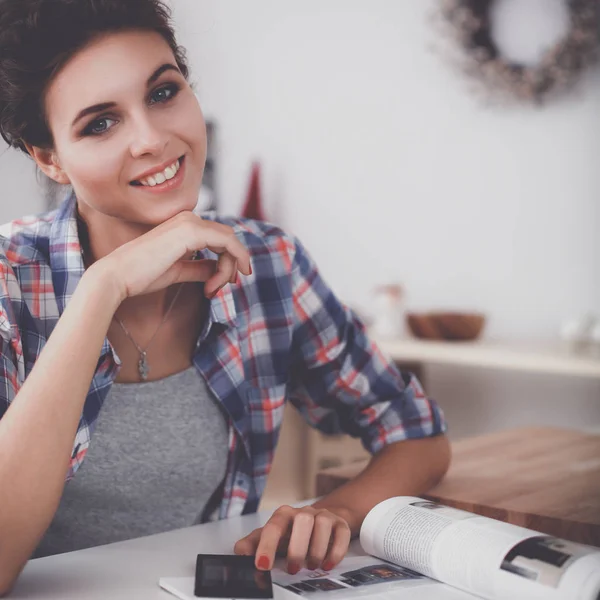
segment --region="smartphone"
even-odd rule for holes
[[[198,554],[196,564],[194,596],[204,598],[255,599],[268,599],[273,598],[273,591],[270,571],[261,571],[256,569],[253,556]]]

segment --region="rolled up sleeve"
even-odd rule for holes
[[[310,424],[325,433],[344,433],[360,438],[366,450],[374,454],[389,443],[438,435],[447,430],[443,414],[436,402],[425,395],[421,385],[414,375],[399,370],[369,338],[363,324],[351,310],[339,301],[320,275],[314,262],[299,240],[294,238],[291,279],[295,321],[294,325],[290,400]]]

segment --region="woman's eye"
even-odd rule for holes
[[[150,97],[150,104],[161,103],[166,102],[174,97],[179,91],[179,87],[175,84],[169,84],[156,89],[153,91]]]
[[[104,133],[110,129],[110,125],[107,124],[110,122],[116,122],[115,120],[107,117],[103,117],[93,121],[88,125],[84,131],[84,135],[100,135]]]

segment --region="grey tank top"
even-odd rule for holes
[[[154,382],[113,385],[100,413],[87,455],[76,475],[65,487],[57,513],[33,557],[40,557],[120,541],[193,525],[198,523],[205,505],[225,475],[228,453],[228,430],[224,414],[194,366],[187,370]]]

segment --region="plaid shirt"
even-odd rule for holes
[[[225,480],[204,511],[203,520],[229,517],[256,510],[267,480],[279,434],[286,400],[292,402],[309,424],[328,434],[344,432],[361,439],[366,449],[373,453],[392,442],[440,434],[446,429],[442,413],[433,400],[426,398],[416,378],[399,372],[367,337],[361,323],[331,292],[301,243],[270,224],[244,219],[221,218],[209,213],[202,216],[231,226],[250,252],[253,274],[223,288],[210,303],[208,318],[192,360],[229,419],[229,452]],[[77,225],[75,197],[71,195],[57,210],[35,217],[21,219],[0,227],[0,345],[0,419],[14,399],[75,290],[84,270]],[[120,361],[106,338],[85,402],[74,443],[67,481],[77,473],[93,440],[93,431],[102,405],[118,373]],[[203,252],[204,259],[216,256],[210,252]]]

